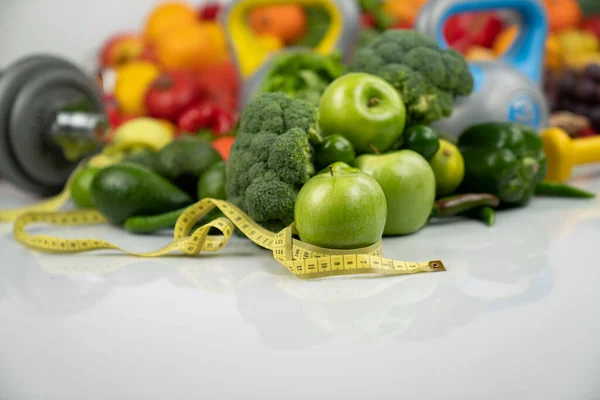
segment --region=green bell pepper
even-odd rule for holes
[[[460,190],[466,192],[481,192],[490,193],[498,196],[503,206],[523,206],[529,203],[535,192],[536,185],[542,181],[546,173],[547,163],[540,137],[533,129],[522,125],[504,122],[491,122],[472,126],[462,133],[458,141],[458,146],[463,156],[465,164],[465,177]]]

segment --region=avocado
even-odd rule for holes
[[[147,148],[143,148],[132,151],[123,158],[122,162],[127,163],[131,163],[139,165],[146,167],[150,169],[154,169],[156,157],[156,152],[153,150]]]
[[[191,204],[193,199],[166,179],[147,168],[139,165],[123,163],[106,167],[97,172],[91,184],[90,193],[92,200],[104,217],[108,219],[111,223],[121,225],[128,217],[154,215],[175,210]]]
[[[222,161],[220,154],[212,147],[211,143],[206,140],[194,137],[180,137],[161,149],[156,155],[156,159],[154,165],[156,171],[193,197],[197,195],[197,182],[202,173],[212,165],[217,162]]]
[[[225,186],[225,169],[226,165],[224,161],[220,161],[209,167],[199,178],[197,190],[198,199],[209,198],[224,200],[226,199]]]

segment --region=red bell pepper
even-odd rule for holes
[[[444,28],[444,35],[449,45],[459,51],[463,53],[471,47],[476,46],[491,48],[496,38],[503,30],[503,22],[495,12],[479,12],[477,13],[467,13],[455,15],[449,18]]]
[[[237,70],[233,62],[229,61],[220,64],[205,68],[198,72],[194,77],[198,86],[203,90],[209,100],[228,110],[232,111],[236,109],[238,93],[240,84]]]
[[[179,132],[196,133],[202,130],[209,129],[215,136],[225,134],[233,130],[236,123],[236,119],[234,114],[211,102],[205,102],[190,107],[183,112],[178,121],[178,128]]]

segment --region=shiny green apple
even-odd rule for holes
[[[346,169],[336,172],[331,168],[329,173],[319,174],[313,177],[303,186],[298,194],[295,206],[295,224],[301,240],[316,246],[332,249],[356,249],[372,245],[382,238],[387,213],[386,200],[383,190],[374,178],[358,170]]]
[[[364,155],[356,158],[356,166],[362,171],[374,177],[380,185],[385,194],[387,206],[387,218],[383,235],[405,235],[414,233],[427,224],[435,200],[436,186],[435,177],[432,169],[426,160],[419,154],[411,150],[402,150],[380,155]]]
[[[319,106],[319,123],[323,136],[341,134],[349,140],[358,154],[373,153],[373,147],[381,152],[387,151],[399,140],[403,133],[406,121],[406,112],[405,105],[400,95],[391,84],[379,77],[363,73],[349,73],[337,79],[329,85],[322,95]]]

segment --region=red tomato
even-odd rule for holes
[[[202,97],[202,93],[191,78],[185,74],[173,73],[164,72],[156,79],[148,90],[145,96],[145,106],[150,116],[156,118],[176,122],[185,109],[191,105],[198,102]]]

